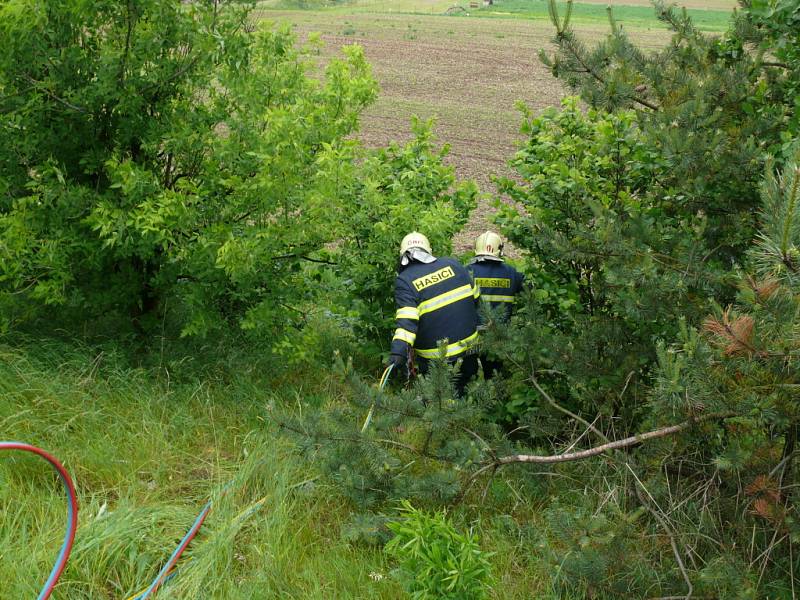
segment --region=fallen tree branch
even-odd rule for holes
[[[791,70],[791,66],[785,63],[779,62],[763,61],[759,64],[766,67],[774,67],[783,69],[787,70]]]
[[[691,419],[682,423],[636,435],[581,451],[549,456],[522,454],[510,455],[496,459],[497,466],[519,463],[552,464],[579,460],[599,455],[610,451],[628,447],[652,439],[669,436],[689,428],[695,424],[711,420],[724,419],[733,416],[733,413],[712,413]]]

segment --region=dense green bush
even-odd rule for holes
[[[487,341],[508,361],[552,371],[546,379],[558,383],[572,406],[591,413],[624,418],[624,422],[632,425],[641,406],[642,385],[646,385],[657,339],[674,339],[681,318],[698,319],[710,309],[710,301],[719,290],[716,264],[702,259],[709,253],[703,237],[709,222],[702,212],[686,215],[675,209],[680,197],[660,183],[671,166],[638,126],[634,111],[605,112],[592,109],[582,111],[576,98],[567,98],[560,110],[550,109],[535,117],[528,112],[522,129],[528,138],[510,162],[519,177],[499,181],[500,190],[517,202],[514,206],[503,206],[496,220],[516,246],[530,253],[528,269],[533,292],[519,303],[517,326],[489,336]]]
[[[203,336],[232,325],[274,338],[287,324],[304,325],[306,308],[322,298],[339,317],[377,341],[387,337],[396,246],[406,229],[427,229],[439,252],[448,252],[453,233],[463,224],[476,196],[474,187],[458,183],[442,159],[448,150],[433,147],[429,126],[416,124],[414,141],[369,153],[348,136],[356,130],[360,111],[376,97],[376,85],[359,47],[345,48],[343,58],[331,60],[320,77],[307,75],[315,42],[300,49],[286,27],[278,29],[249,20],[249,2],[179,3],[164,0],[88,3],[73,0],[49,4],[25,0],[0,6],[0,104],[0,323],[4,330],[55,305],[49,313],[90,322],[114,314],[130,320],[140,334],[165,325],[185,335]],[[320,266],[334,267],[333,279]]]
[[[336,264],[333,269],[337,278],[344,286],[341,312],[351,317],[358,336],[373,353],[387,351],[395,316],[394,281],[399,263],[399,245],[404,235],[415,230],[423,232],[431,242],[434,254],[442,256],[451,254],[453,236],[463,227],[476,203],[477,189],[472,181],[456,181],[453,167],[443,163],[450,147],[437,148],[431,130],[431,123],[414,119],[412,126],[414,138],[405,145],[393,143],[386,148],[367,154],[347,179],[337,172],[336,191],[344,206],[354,207],[342,216],[341,234],[332,253]],[[352,157],[339,158],[340,165],[353,161]]]

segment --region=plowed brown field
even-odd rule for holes
[[[319,32],[325,44],[321,58],[323,62],[348,44],[361,44],[380,86],[379,99],[364,113],[360,136],[369,147],[383,145],[390,141],[409,139],[411,115],[435,119],[435,131],[440,141],[451,145],[450,163],[454,165],[459,178],[473,178],[485,194],[496,194],[491,175],[509,175],[507,163],[515,150],[521,117],[515,105],[520,99],[536,111],[558,103],[566,91],[537,59],[540,48],[551,49],[552,29],[547,21],[471,17],[467,18],[405,14],[383,14],[269,10],[262,13],[264,19],[290,22],[302,41],[310,32]],[[468,227],[456,240],[457,249],[464,250],[479,231],[488,227],[492,201],[484,198],[475,212]],[[662,32],[643,31],[634,35],[646,46],[655,47],[666,39]],[[605,24],[575,27],[587,39],[597,39],[607,31]]]

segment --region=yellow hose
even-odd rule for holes
[[[390,374],[395,365],[392,363],[386,367],[379,381],[378,389],[381,391],[383,390],[388,380]],[[375,407],[375,403],[373,402],[366,417],[361,429],[361,433],[365,432],[371,422]]]

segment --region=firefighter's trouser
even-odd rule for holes
[[[486,354],[480,354],[480,361],[482,368],[484,379],[488,380],[496,376],[501,376],[503,369],[503,362],[500,360],[491,358]]]

